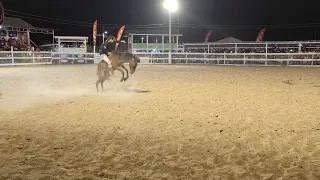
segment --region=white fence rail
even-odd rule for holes
[[[255,66],[281,65],[288,66],[320,66],[320,53],[172,53],[172,64],[204,64],[227,65],[240,65],[244,66],[248,65]],[[11,51],[0,51],[0,66],[25,65],[52,64],[93,64],[98,62],[102,59],[100,55],[96,53],[88,53],[84,54],[80,53],[76,54],[68,53],[46,52]],[[140,59],[142,64],[169,64],[168,53],[135,53]]]
[[[67,53],[49,52],[51,51],[44,52],[22,51],[0,51],[0,66],[26,65],[31,65],[52,64],[61,64],[59,63],[66,64],[94,64],[96,59],[97,60],[101,59],[99,54],[89,53],[84,54],[82,53],[74,54],[76,53]]]
[[[273,65],[271,66],[280,65],[284,65],[291,66],[298,65],[320,66],[320,53],[172,53],[172,64],[205,64],[228,65],[245,65],[259,66]],[[170,56],[166,53],[158,53],[160,54],[152,53],[134,53],[141,59],[141,63],[146,64],[168,64],[169,62],[168,57]]]
[[[17,51],[0,51],[0,66],[22,65],[37,64],[50,64],[52,63],[52,59],[51,52],[37,52]]]

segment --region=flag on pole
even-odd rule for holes
[[[256,41],[262,41],[266,30],[266,28],[265,28],[261,30],[258,35],[256,39]]]
[[[1,10],[0,17],[0,25],[2,25],[4,20],[4,10],[3,3],[2,5],[3,0],[0,0],[0,12]]]
[[[96,20],[93,25],[93,46],[96,46],[96,42],[97,30],[97,20]]]
[[[205,40],[205,42],[209,42],[208,41],[211,35],[212,31],[211,29],[206,35]]]
[[[125,28],[125,25],[121,27],[118,32],[117,36],[117,40],[118,42],[121,38]],[[119,45],[119,43],[117,43],[115,47],[115,50],[117,50]]]

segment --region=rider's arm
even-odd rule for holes
[[[120,40],[116,40],[118,41],[113,41],[112,44],[118,43],[122,43],[124,41]]]

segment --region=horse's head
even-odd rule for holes
[[[133,57],[129,60],[130,72],[132,75],[134,73],[138,64],[139,61],[140,63],[140,59],[135,55],[133,55]]]

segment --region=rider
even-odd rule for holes
[[[101,44],[99,51],[100,55],[104,54],[103,55],[103,60],[107,63],[110,70],[111,74],[114,74],[112,67],[111,61],[110,61],[108,57],[110,56],[111,52],[115,50],[115,47],[116,43],[121,43],[119,42],[125,43],[125,41],[117,41],[115,37],[111,35],[107,37],[106,41]]]

